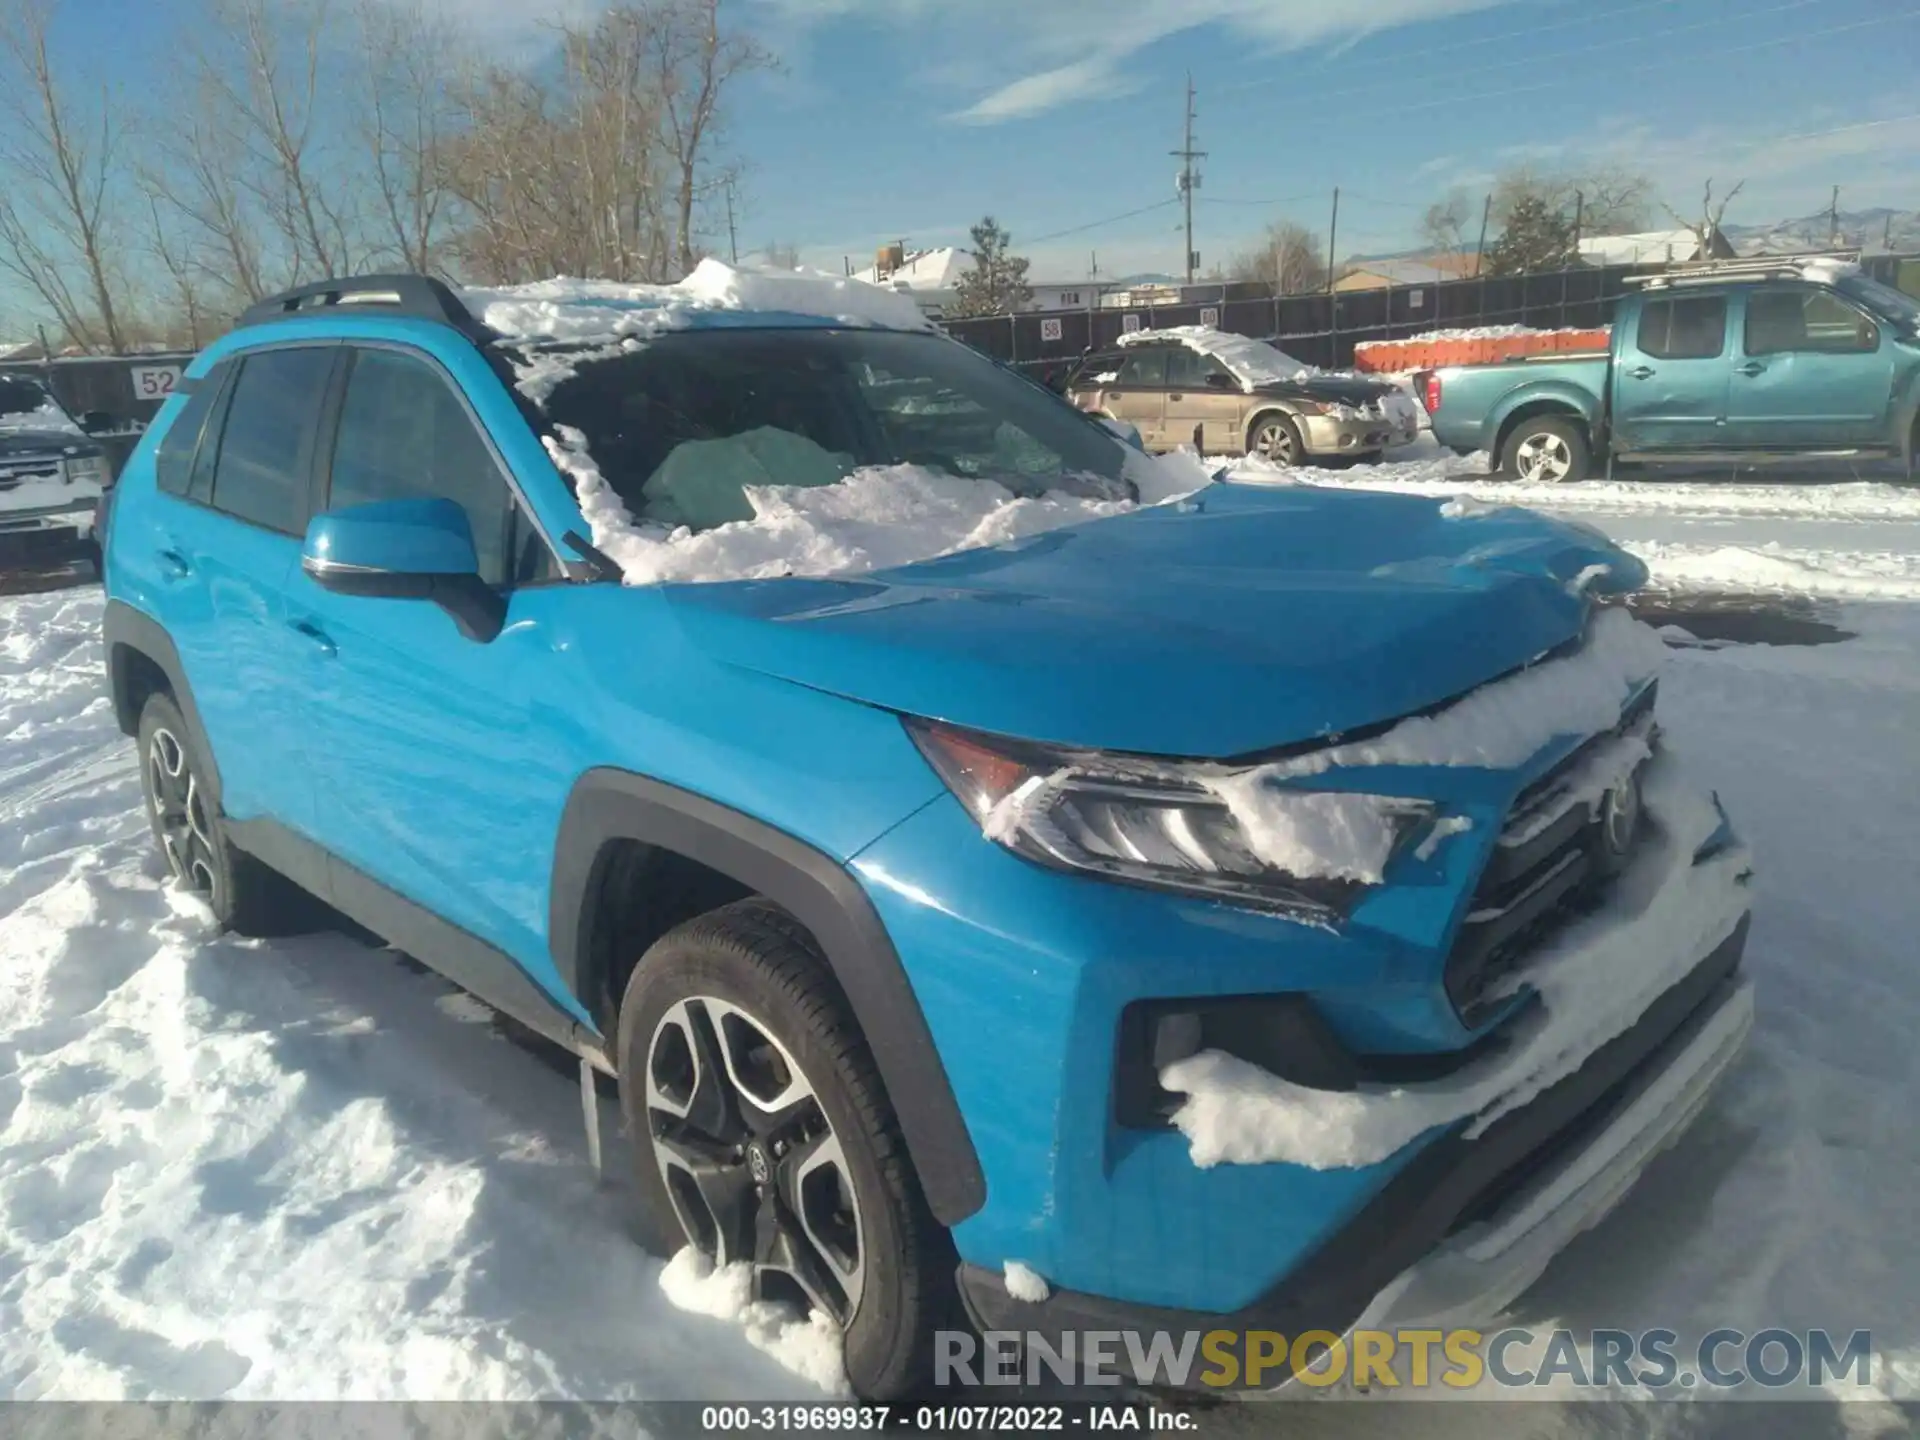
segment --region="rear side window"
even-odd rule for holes
[[[453,500],[467,512],[482,580],[499,586],[513,578],[507,558],[514,539],[509,529],[514,508],[509,485],[469,413],[448,383],[428,362],[394,351],[369,349],[357,352],[342,408],[327,504],[330,510],[386,500],[437,498]]]
[[[303,532],[307,519],[309,466],[323,402],[338,349],[330,347],[266,351],[246,356],[233,388],[213,481],[211,504],[225,513],[272,530],[295,535]]]
[[[1215,358],[1186,347],[1168,352],[1167,365],[1167,383],[1170,387],[1196,389],[1207,387],[1215,374],[1231,380],[1230,372]]]
[[[1165,349],[1141,349],[1130,354],[1121,367],[1116,384],[1127,386],[1163,387],[1167,382],[1168,353]]]
[[[224,362],[196,382],[182,409],[166,432],[155,454],[155,470],[157,487],[168,494],[186,496],[189,490],[197,451],[208,428],[207,421],[227,377],[228,368]],[[217,444],[217,430],[209,446]]]
[[[1649,356],[1672,359],[1706,359],[1720,356],[1724,351],[1727,311],[1726,296],[1694,296],[1647,300],[1642,309],[1637,339],[1638,349]]]

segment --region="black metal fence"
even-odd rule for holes
[[[1050,380],[1088,351],[1113,347],[1127,331],[1198,325],[1273,341],[1299,361],[1329,370],[1350,367],[1357,344],[1405,338],[1431,330],[1516,325],[1544,328],[1586,328],[1607,325],[1635,267],[1581,267],[1573,270],[1512,277],[1484,277],[1369,290],[1256,298],[1228,298],[1243,286],[1222,287],[1220,300],[1193,299],[1193,287],[1185,288],[1183,303],[997,316],[943,322],[945,330],[975,349]],[[1913,257],[1875,256],[1862,261],[1868,273],[1890,285],[1913,279]]]

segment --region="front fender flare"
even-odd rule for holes
[[[986,1193],[980,1162],[917,999],[889,936],[862,887],[840,862],[787,833],[696,794],[626,771],[605,768],[588,771],[575,785],[563,813],[555,855],[549,917],[552,953],[559,974],[576,995],[583,994],[595,948],[593,903],[610,843],[624,839],[655,845],[718,871],[785,908],[806,926],[818,943],[869,1045],[930,1207],[941,1224],[952,1226],[982,1208]]]

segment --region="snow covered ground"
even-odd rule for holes
[[[1845,468],[1812,477],[1793,471],[1749,471],[1731,480],[1723,474],[1653,469],[1570,485],[1530,485],[1494,480],[1483,455],[1460,459],[1425,435],[1385,463],[1343,470],[1285,469],[1258,458],[1231,461],[1233,478],[1249,483],[1300,483],[1339,488],[1367,488],[1525,506],[1597,525],[1649,564],[1655,586],[1670,591],[1788,594],[1834,600],[1869,599],[1920,600],[1920,487],[1900,484],[1888,466],[1855,480]]]
[[[222,938],[164,889],[144,831],[131,748],[114,726],[101,681],[96,588],[0,600],[0,1397],[443,1398],[820,1396],[819,1349],[801,1327],[734,1320],[726,1282],[646,1259],[623,1231],[624,1157],[613,1104],[604,1103],[610,1180],[597,1187],[586,1165],[572,1077],[498,1035],[479,1008],[392,954],[331,934],[263,945]],[[1911,882],[1920,778],[1920,607],[1920,493],[1877,482],[1814,487],[1645,480],[1531,492],[1468,478],[1422,443],[1411,462],[1351,471],[1259,475],[1268,482],[1364,485],[1537,504],[1619,534],[1675,592],[1753,588],[1821,601],[1850,640],[1816,647],[1682,646],[1663,678],[1662,720],[1698,776],[1718,789],[1757,853],[1761,881],[1749,963],[1760,988],[1751,1051],[1678,1150],[1658,1161],[1613,1217],[1560,1258],[1508,1318],[1532,1326],[1871,1328],[1882,1382],[1920,1388],[1920,1130],[1910,1120],[1920,1081],[1919,891]],[[1306,1406],[1288,1418],[1311,1433],[1377,1432],[1374,1407]],[[1886,1433],[1878,1406],[1849,1406],[1841,1416],[1772,1433]],[[1633,1433],[1690,1433],[1685,1406],[1660,1406]],[[1577,1432],[1587,1422],[1561,1411],[1552,1424]]]

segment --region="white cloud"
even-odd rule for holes
[[[1523,0],[1372,0],[1365,5],[1318,0],[965,0],[953,5],[931,0],[757,0],[784,24],[801,27],[845,17],[896,23],[947,76],[978,76],[956,117],[972,123],[997,123],[1037,115],[1072,102],[1129,93],[1141,83],[1125,67],[1143,51],[1186,31],[1218,25],[1260,51],[1281,52],[1318,44],[1342,44],[1415,22],[1438,19]]]

